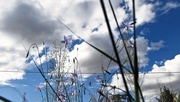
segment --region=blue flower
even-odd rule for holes
[[[62,41],[61,42],[61,43],[65,43],[65,48],[68,48],[72,43],[72,36],[67,36],[69,37],[64,36],[64,40]]]
[[[130,30],[128,29],[133,27],[133,23],[129,23],[127,20],[126,22],[122,22],[122,28],[127,29],[125,30]]]

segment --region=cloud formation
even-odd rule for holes
[[[180,7],[180,4],[176,2],[169,2],[165,4],[166,5],[161,8],[163,11],[162,15],[163,14],[169,13],[167,12],[170,11],[170,10],[173,9]]]
[[[25,1],[14,0],[13,2],[8,3],[6,9],[3,5],[2,11],[0,11],[3,15],[0,19],[0,34],[2,35],[0,39],[1,43],[0,50],[5,57],[0,59],[3,61],[0,64],[0,68],[6,68],[9,70],[13,70],[17,67],[12,65],[21,66],[23,61],[25,61],[24,56],[26,52],[22,45],[17,41],[19,40],[25,43],[25,47],[29,47],[30,44],[34,43],[51,42],[54,40],[63,38],[64,35],[71,35],[72,33],[59,22],[55,18],[60,19],[65,24],[73,31],[87,41],[98,48],[110,55],[111,55],[113,51],[107,28],[104,19],[101,7],[99,1],[95,0],[94,1],[84,0],[79,0],[75,2],[74,0],[65,0],[61,1],[57,0],[56,1],[48,0],[42,2],[40,0],[36,2],[31,0]],[[106,59],[103,55],[102,59],[101,54],[83,42],[82,44],[76,45],[74,49],[70,54],[72,57],[76,55],[76,49],[79,48],[78,54],[78,58],[80,63],[81,69],[85,72],[96,72],[100,71],[100,70],[103,58],[103,65],[107,66],[108,59]],[[153,9],[158,5],[151,2],[147,2],[144,0],[136,0],[137,27],[138,26],[154,21],[157,12]],[[125,19],[130,19],[131,23],[131,14],[124,9],[128,9],[131,13],[132,8],[131,3],[127,0],[124,1],[128,4],[124,5],[120,0],[113,0],[113,3],[118,20],[120,25]],[[148,39],[142,37],[138,37],[138,51],[140,58],[140,66],[145,67],[148,63],[147,52],[148,54]],[[113,30],[116,27],[108,2],[106,4],[109,20]],[[7,80],[16,79],[22,79],[24,74],[24,73],[19,76],[10,77],[7,79],[4,78],[3,83]],[[158,51],[159,46],[155,44],[152,44],[152,47]],[[97,26],[98,28],[97,32],[92,33],[92,29],[96,28]],[[114,31],[114,36],[117,38],[118,37],[117,32]],[[169,8],[173,8],[175,6],[168,6]],[[17,60],[17,62],[13,61],[15,57]],[[112,64],[113,68],[117,65]],[[119,6],[121,4],[124,6]],[[14,46],[17,45],[18,47]],[[6,3],[3,4],[6,5]]]
[[[14,7],[9,11],[5,13],[1,24],[3,25],[0,29],[4,31],[10,36],[18,39],[22,39],[31,43],[41,43],[38,41],[46,41],[53,38],[52,36],[54,35],[58,26],[57,25],[54,21],[39,9],[37,4],[34,5],[33,3],[18,1],[17,0],[15,7]]]
[[[25,58],[22,57],[24,53],[24,51],[23,47],[21,47],[17,41],[4,35],[5,34],[0,33],[1,38],[0,39],[0,53],[1,51],[0,56],[1,56],[0,61],[0,77],[1,75],[0,81],[0,85],[10,85],[9,80],[23,79],[23,76],[25,73],[22,68],[25,68],[21,66],[24,64],[21,62],[24,62]],[[20,73],[17,73],[18,72]]]
[[[160,40],[159,42],[151,42],[150,45],[150,50],[158,50],[163,47],[164,47],[164,41]]]
[[[141,74],[140,72],[140,82],[141,88],[146,102],[147,101],[154,100],[160,93],[160,89],[158,88],[161,88],[165,86],[167,87],[174,92],[177,92],[177,94],[179,89],[180,91],[179,85],[180,81],[178,79],[180,76],[180,62],[179,64],[180,58],[180,53],[173,58],[174,59],[167,60],[163,63],[164,64],[159,66],[156,64],[154,64],[152,68],[152,71],[147,72],[149,73]],[[111,85],[115,85],[123,89],[124,89],[124,86],[121,77],[121,75],[118,76],[119,78],[119,80],[117,80],[117,77],[115,74],[112,79]],[[132,82],[129,82],[132,88]],[[132,76],[126,75],[130,77],[127,78],[129,78]],[[132,89],[133,91],[133,88]],[[118,90],[117,91],[118,93]]]

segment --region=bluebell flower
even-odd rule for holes
[[[61,43],[65,43],[65,48],[68,48],[72,43],[72,36],[67,36],[69,37],[64,36],[64,40],[62,41],[61,42]]]
[[[122,28],[127,29],[125,30],[130,30],[128,29],[133,27],[133,23],[129,23],[127,20],[126,22],[122,22]]]

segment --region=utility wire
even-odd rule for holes
[[[9,71],[1,70],[0,73],[12,73],[10,72],[15,73],[23,73],[34,74],[38,74],[41,72],[29,71]],[[178,73],[176,74],[180,73],[180,72],[148,72],[150,73],[146,72],[142,72],[138,74],[159,74],[172,73]],[[83,74],[104,74],[100,72],[98,73],[99,72],[94,73],[88,72],[90,73],[80,73]],[[50,72],[42,72],[45,73],[52,73]],[[71,73],[65,73],[68,74],[73,74]],[[128,74],[132,74],[130,73],[125,73]],[[112,74],[112,73],[111,72],[111,74]]]

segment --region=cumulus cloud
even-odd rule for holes
[[[75,46],[75,51],[74,49],[71,53],[70,51],[70,56],[72,57],[74,56],[75,58],[78,52],[78,57],[81,68],[84,73],[92,73],[101,72],[101,67],[103,63],[104,68],[107,68],[109,61],[110,60],[106,57],[105,56],[101,57],[103,55],[96,50],[91,47],[84,42],[84,43]],[[137,40],[139,63],[139,68],[147,66],[149,59],[147,56],[148,50],[148,40],[143,37],[138,37]],[[108,37],[108,35],[103,35],[104,37],[106,36],[107,38],[101,38],[102,35],[99,35],[99,37],[97,36],[92,36],[91,40],[93,45],[110,55],[112,56],[114,52],[112,46]],[[123,63],[127,57],[125,50],[123,49],[120,53],[119,55]],[[115,67],[117,67],[117,64],[112,62],[110,68]],[[122,48],[122,46],[120,43],[119,47]],[[77,48],[79,49],[77,53]]]
[[[55,6],[56,8],[56,12],[60,12],[59,13],[54,13],[54,15],[58,16],[60,19],[66,23],[68,27],[69,27],[84,39],[98,48],[110,55],[111,55],[113,51],[112,48],[108,33],[107,34],[107,29],[99,2],[95,1],[80,1],[72,3],[69,2],[72,6],[70,7],[65,6],[64,4],[68,4],[68,2],[66,2],[62,1],[61,3],[50,3],[48,6],[48,2],[42,2],[42,5],[51,12],[52,10],[47,8],[51,8],[53,4],[55,9]],[[81,66],[83,70],[85,70],[93,72],[100,71],[101,61],[101,54],[86,44],[84,42],[83,44],[77,45],[75,49],[71,53],[72,56],[75,55],[76,49],[78,46],[79,50],[79,55],[78,57],[81,63]],[[142,0],[140,0],[136,2],[138,6],[137,13],[139,12],[138,17],[140,21],[139,21],[138,25],[150,22],[154,19],[155,15],[155,13],[153,10],[154,5],[151,3],[149,4]],[[140,65],[140,67],[145,67],[147,64],[149,59],[147,58],[147,54],[148,40],[142,37],[141,37],[136,40],[140,40],[138,42],[139,49],[138,52],[140,57],[139,61]],[[123,22],[128,16],[129,18],[129,14],[126,14],[126,13],[124,9],[126,8],[117,6],[117,3],[123,3],[119,1],[113,1],[113,2],[118,19],[119,22]],[[106,2],[107,10],[109,12],[108,15],[110,23],[111,23],[112,29],[116,28],[113,18],[108,2]],[[148,11],[147,14],[141,13],[144,9]],[[97,29],[96,32],[92,32],[92,29],[96,28],[97,27],[98,27],[98,31]],[[78,8],[84,8],[85,4],[87,8],[82,10]],[[127,2],[130,6],[131,6],[131,2]],[[56,6],[63,7],[61,9],[57,7]],[[77,13],[73,11],[75,10],[73,9],[77,10]],[[91,56],[91,55],[95,55],[96,56]],[[144,14],[144,16],[141,15]],[[141,7],[143,8],[138,8]],[[106,63],[108,62],[103,62]]]
[[[109,60],[104,56],[102,56],[102,54],[88,45],[84,42],[82,44],[74,46],[76,50],[78,47],[78,52],[77,51],[77,50],[72,51],[71,53],[70,51],[70,56],[72,57],[76,57],[77,53],[78,53],[78,59],[79,61],[80,67],[83,73],[91,73],[89,74],[94,73],[101,72],[101,68],[103,63],[105,68],[106,68]],[[112,47],[108,41],[107,43],[105,38],[104,40],[98,37],[94,37],[94,38],[92,36],[92,39],[97,39],[96,40],[96,42],[92,42],[97,44],[94,46],[100,46],[100,49],[110,55],[111,54],[113,50],[112,51]],[[101,41],[104,41],[104,43],[101,43]],[[109,49],[106,48],[108,47]]]
[[[155,12],[153,12],[153,7],[155,7],[151,4],[143,4],[145,5],[140,5],[138,9],[137,7],[138,12],[137,10],[137,24],[142,25],[144,23],[152,22],[152,20],[153,20],[155,16]]]
[[[19,40],[24,42],[27,48],[32,43],[52,42],[55,39],[61,39],[65,35],[69,35],[73,33],[67,29],[60,23],[55,19],[56,17],[63,21],[67,26],[77,34],[90,43],[110,55],[112,55],[113,50],[112,47],[108,32],[99,1],[95,0],[94,1],[84,0],[79,0],[75,2],[72,0],[65,0],[61,1],[57,0],[53,0],[40,1],[36,2],[32,0],[25,1],[21,1],[17,0],[10,3],[8,3],[7,7],[3,6],[3,11],[0,11],[1,14],[3,14],[0,19],[1,22],[0,25],[1,40],[4,45],[0,48],[1,51],[5,51],[2,54],[6,56],[5,58],[1,58],[2,62],[0,63],[2,68],[17,68],[12,65],[20,66],[24,59],[26,51],[25,50],[20,43],[17,44],[18,39]],[[79,48],[78,57],[81,67],[84,72],[99,72],[101,67],[102,61],[104,66],[107,66],[107,62],[109,61],[105,56],[101,57],[101,54],[83,42],[82,44],[76,45],[74,49],[69,55],[76,56],[76,48]],[[156,15],[156,11],[153,9],[158,5],[153,5],[153,3],[148,3],[143,0],[136,0],[137,25],[142,25],[146,23],[152,22]],[[147,54],[148,40],[143,37],[137,38],[138,44],[138,53],[140,57],[139,62],[141,67],[146,66],[148,62]],[[118,4],[124,4],[119,0],[113,0],[113,4],[120,24],[126,19],[131,19],[130,15],[124,10],[129,6],[128,10],[132,10],[131,2],[125,0],[128,4],[119,8]],[[106,4],[109,20],[113,30],[116,27],[108,2]],[[95,27],[99,27],[96,33],[92,33],[92,29],[97,28]],[[21,75],[14,79],[22,79],[24,74]],[[118,37],[117,32],[115,32],[114,36]],[[157,49],[157,45],[152,44],[156,49]],[[113,64],[111,67],[115,67],[117,65]],[[15,62],[14,58],[18,58]],[[6,80],[13,79],[12,77]],[[6,81],[2,79],[0,79],[4,82]],[[14,46],[18,44],[18,47]],[[15,41],[16,43],[11,42]],[[11,51],[15,50],[15,52]]]
[[[178,92],[180,90],[179,85],[180,81],[178,80],[180,76],[179,71],[180,73],[180,62],[179,64],[180,58],[180,53],[173,58],[174,59],[167,60],[163,63],[164,64],[159,66],[156,64],[155,63],[152,67],[152,71],[151,71],[147,73],[143,74],[140,73],[140,82],[141,88],[146,102],[147,101],[153,100],[160,94],[160,90],[159,88],[166,86],[171,90],[174,92]],[[124,86],[121,77],[121,75],[117,76],[120,78],[118,80],[116,75],[115,74],[112,78],[112,80],[111,85],[115,85],[123,89],[124,89]],[[129,84],[133,86],[132,84],[130,81],[131,84]],[[128,74],[127,77],[128,75],[130,79],[130,77]],[[133,91],[133,88],[132,89]],[[118,90],[117,91],[118,93]]]
[[[2,25],[0,29],[5,32],[11,37],[15,37],[13,38],[24,40],[31,43],[40,43],[40,41],[47,41],[51,39],[55,37],[53,37],[56,32],[57,26],[58,28],[57,24],[40,9],[39,10],[37,3],[36,5],[31,2],[27,2],[17,1],[15,6],[11,9],[5,13],[4,13],[1,24]]]
[[[18,41],[10,38],[1,33],[0,34],[1,38],[0,39],[0,52],[1,50],[0,57],[1,55],[0,62],[0,77],[1,75],[0,81],[0,85],[10,85],[9,81],[11,80],[22,79],[23,79],[23,75],[26,73],[22,70],[23,61],[24,63],[25,58],[22,57],[24,53],[24,51],[23,47],[21,47]],[[17,73],[18,72],[20,73]]]
[[[98,22],[97,23],[93,23],[98,19],[95,18],[104,19],[102,15],[100,15],[101,13],[99,15],[95,15],[91,17],[95,19],[93,20],[91,20],[92,22],[89,22],[86,27],[87,27],[85,32],[81,31],[84,34],[89,34],[89,36],[82,35],[85,39],[85,40],[89,42],[100,49],[101,49],[110,55],[111,55],[113,51],[111,43],[107,33],[107,30],[105,22],[102,20],[98,20]],[[95,50],[91,50],[90,46],[84,44],[78,45],[78,49],[84,49],[78,52],[80,53],[84,52],[91,55],[96,55],[94,56],[89,56],[85,58],[80,56],[79,57],[80,61],[83,61],[80,63],[86,63],[86,65],[81,64],[81,66],[82,68],[92,72],[97,72],[101,70],[101,66],[100,68],[101,62],[101,54]],[[153,4],[147,4],[146,2],[142,1],[138,0],[140,1],[137,1],[138,7],[137,13],[139,13],[138,16],[139,20],[141,20],[142,21],[137,21],[139,25],[150,22],[154,19],[155,15],[155,13],[153,10]],[[138,48],[139,62],[140,67],[145,67],[148,63],[149,59],[147,58],[148,46],[148,40],[143,37],[139,37],[137,40],[138,44]],[[126,13],[124,9],[126,8],[122,7],[119,7],[116,5],[118,4],[114,5],[116,14],[119,19],[117,20],[121,23],[120,24],[128,17],[129,17],[129,14]],[[113,29],[117,28],[116,27],[114,20],[111,20],[113,17],[108,4],[106,1],[107,9],[108,12],[109,10],[108,16],[110,20],[109,20]],[[99,25],[101,25],[96,32],[96,33],[91,34],[93,33],[88,32],[88,28],[93,28],[92,25],[96,27]],[[140,12],[144,12],[140,10],[145,10],[149,11],[145,14]],[[125,57],[125,53],[122,51],[123,52],[120,55],[122,59],[122,56]],[[96,12],[100,12],[101,8],[98,8]],[[130,2],[126,2],[130,5],[128,6],[131,6],[131,3]],[[116,2],[121,3],[120,1],[115,1],[112,3]],[[115,64],[113,65],[112,63],[112,66],[116,66]],[[143,17],[142,13],[143,14],[145,15]],[[109,63],[107,62],[102,62],[105,63]],[[118,32],[114,33],[117,34],[117,33]],[[73,53],[73,52],[74,51],[70,52]],[[141,7],[143,8],[138,8]],[[127,6],[129,5],[125,5]],[[88,49],[85,49],[86,48]],[[95,59],[97,60],[94,60]]]
[[[143,25],[145,23],[153,22],[156,15],[156,12],[154,12],[154,7],[157,5],[155,5],[151,2],[149,2],[149,3],[144,0],[136,0],[135,2],[136,6],[135,4],[136,8],[136,11],[137,25]],[[132,1],[128,0],[124,0],[127,2],[130,9],[132,12]]]
[[[7,3],[9,5],[5,6],[1,6],[2,9],[0,11],[1,15],[0,20],[0,37],[0,55],[2,56],[0,59],[0,76],[2,76],[0,79],[0,84],[3,85],[10,85],[10,80],[21,80],[25,74],[25,69],[27,69],[31,67],[27,65],[26,66],[25,60],[26,50],[32,43],[36,43],[49,42],[53,41],[57,36],[57,38],[61,35],[59,34],[57,35],[57,24],[40,9],[39,5],[34,2],[30,1],[17,1],[13,0],[12,2]],[[2,4],[6,5],[6,1],[2,3]],[[53,36],[56,35],[56,37]]]
[[[159,66],[155,64],[154,63],[153,67],[152,71],[151,71],[145,75],[144,82],[142,88],[144,91],[144,95],[150,97],[150,96],[153,97],[152,95],[149,95],[150,90],[151,92],[155,94],[153,95],[160,94],[158,93],[159,91],[159,87],[167,86],[171,90],[175,92],[177,92],[179,89],[179,83],[180,83],[178,79],[180,75],[176,72],[180,72],[179,62],[180,60],[180,56],[179,54],[174,57],[174,58],[170,60],[166,60],[164,63],[164,65]],[[151,84],[148,83],[152,82],[151,83]]]

